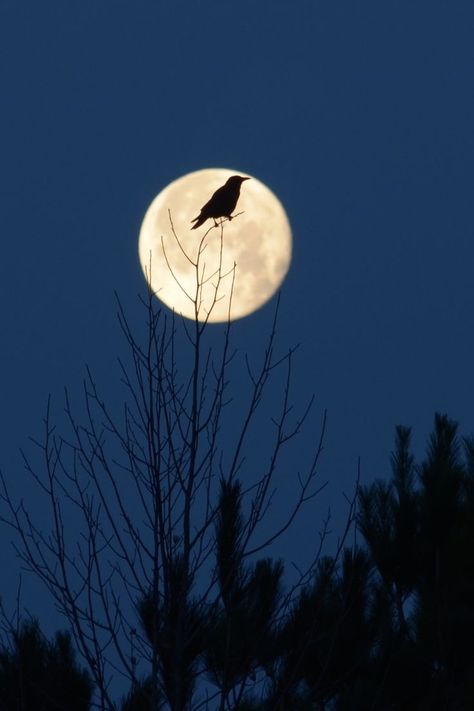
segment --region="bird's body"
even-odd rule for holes
[[[247,180],[250,178],[234,175],[229,178],[225,184],[216,190],[208,202],[202,207],[199,215],[191,221],[197,223],[190,229],[195,229],[202,225],[207,219],[212,218],[215,220],[220,217],[225,217],[230,220],[239,198],[241,185],[243,181]]]

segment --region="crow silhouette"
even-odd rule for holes
[[[197,223],[190,229],[195,229],[202,225],[208,218],[214,218],[215,223],[217,218],[222,217],[226,217],[230,220],[233,211],[238,201],[242,182],[251,178],[235,175],[230,177],[224,185],[216,190],[208,202],[202,207],[199,215],[191,221]]]

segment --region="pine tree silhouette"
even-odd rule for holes
[[[89,711],[93,689],[93,683],[88,673],[77,664],[69,633],[58,632],[50,643],[40,631],[38,622],[33,620],[22,624],[19,629],[10,631],[8,643],[4,643],[0,651],[0,711]]]

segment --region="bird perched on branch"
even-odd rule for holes
[[[229,178],[223,186],[216,190],[208,202],[202,207],[199,215],[191,221],[197,223],[190,229],[195,229],[202,225],[208,218],[213,218],[217,225],[216,219],[220,217],[225,217],[231,220],[233,211],[238,201],[242,182],[251,178],[234,175]]]

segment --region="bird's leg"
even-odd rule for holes
[[[217,220],[215,219],[217,218],[213,218],[214,220],[214,226],[217,227],[219,226],[219,224]]]

